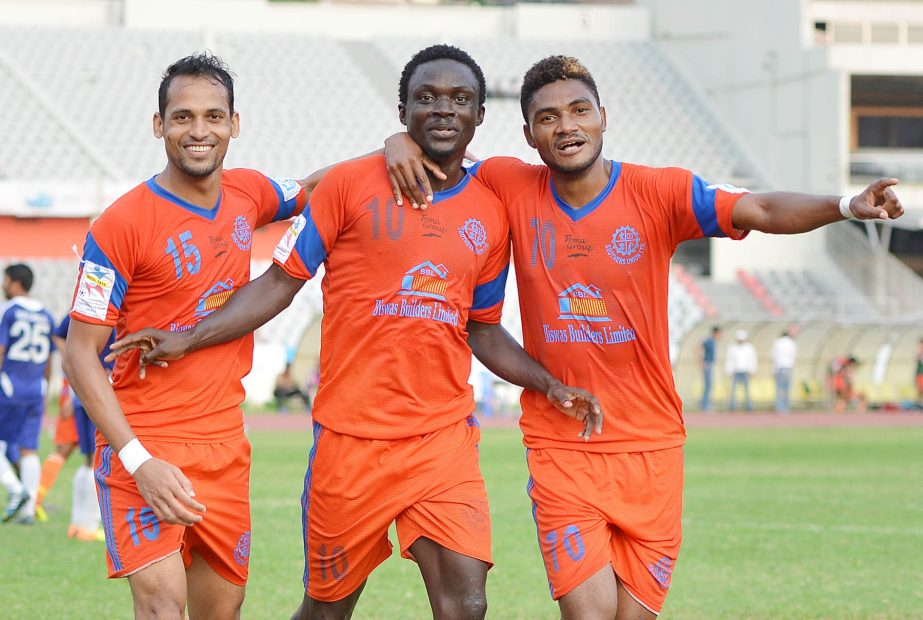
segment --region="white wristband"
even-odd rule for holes
[[[145,462],[153,457],[143,446],[136,437],[126,444],[118,453],[119,458],[127,472],[131,475]]]
[[[850,209],[850,204],[853,197],[846,196],[842,196],[839,202],[839,210],[842,216],[846,219],[854,219],[855,216]]]

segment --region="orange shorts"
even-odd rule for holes
[[[418,538],[425,537],[455,552],[491,563],[490,519],[485,485],[480,471],[478,447],[480,433],[476,419],[470,418],[425,435],[395,440],[371,440],[340,434],[315,422],[314,437],[302,498],[305,556],[304,586],[309,597],[322,601],[337,601],[353,593],[392,552],[387,528],[395,521],[402,557],[413,559],[409,549]]]
[[[190,527],[161,523],[140,494],[134,480],[126,471],[111,446],[104,445],[97,447],[94,467],[101,514],[106,540],[109,578],[128,576],[176,552],[180,552],[187,568],[191,561],[191,552],[196,551],[219,576],[236,585],[243,585],[247,582],[251,535],[249,497],[250,445],[245,436],[233,441],[217,444],[175,443],[147,440],[143,441],[145,448],[154,456],[179,467],[191,482],[196,492],[196,500],[206,506],[202,521]]]
[[[595,453],[564,449],[531,449],[526,453],[530,476],[528,492],[533,502],[533,512],[552,597],[557,601],[609,563],[630,594],[651,612],[659,613],[665,600],[680,547],[683,480],[683,447],[634,453]]]
[[[54,442],[56,446],[63,446],[79,443],[79,438],[74,416],[72,415],[64,417],[59,414],[56,421],[55,427]]]

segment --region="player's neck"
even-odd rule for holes
[[[206,177],[193,177],[172,166],[168,165],[160,174],[155,177],[155,182],[167,191],[198,207],[211,210],[215,206],[220,196],[221,188],[221,167]]]
[[[427,172],[431,186],[434,192],[440,192],[451,188],[458,184],[464,176],[465,172],[462,167],[463,157],[455,157],[442,161],[436,162],[442,171],[447,175],[447,179],[444,181],[435,177],[428,169]]]
[[[580,173],[569,173],[551,169],[551,174],[554,184],[554,188],[559,198],[575,209],[581,208],[598,196],[608,184],[611,172],[611,162],[600,156],[590,167]]]

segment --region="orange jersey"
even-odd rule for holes
[[[688,171],[675,168],[657,169],[613,161],[609,183],[595,199],[580,209],[573,209],[556,195],[548,167],[529,165],[513,158],[492,158],[474,166],[473,174],[496,192],[506,206],[511,228],[525,349],[561,381],[590,390],[600,399],[606,417],[602,436],[585,443],[577,437],[581,424],[564,418],[541,393],[523,392],[521,425],[528,448],[571,447],[600,452],[628,452],[661,449],[683,444],[685,437],[681,402],[675,389],[669,355],[667,310],[669,263],[679,242],[704,236],[743,238],[746,233],[732,229],[731,214],[735,202],[747,190],[710,185]]]
[[[219,201],[212,210],[197,207],[166,191],[153,178],[131,190],[110,206],[92,226],[87,237],[71,317],[89,323],[115,326],[118,337],[148,327],[184,332],[223,304],[233,292],[249,281],[253,230],[273,221],[301,213],[307,200],[301,186],[292,179],[271,179],[253,170],[224,170]],[[245,396],[241,380],[251,369],[253,341],[249,336],[192,353],[165,368],[149,367],[146,380],[140,380],[137,350],[119,357],[112,374],[113,386],[128,423],[139,437],[189,442],[225,441],[243,432],[239,406]]]
[[[395,439],[424,434],[466,418],[475,408],[472,389],[467,382],[472,364],[466,329],[468,319],[499,324],[509,261],[509,230],[504,212],[495,195],[466,174],[457,186],[435,194],[433,205],[423,212],[394,204],[383,156],[374,156],[337,165],[318,185],[303,216],[297,218],[276,249],[274,259],[291,277],[311,279],[322,262],[326,266],[323,281],[324,308],[320,357],[320,380],[312,414],[319,423],[339,433],[373,439]]]

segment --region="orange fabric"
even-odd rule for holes
[[[558,599],[567,594],[606,565],[611,564],[619,578],[634,597],[650,610],[659,613],[667,594],[673,568],[680,550],[683,476],[683,447],[635,453],[598,453],[556,448],[529,450],[527,459],[530,473],[529,494],[533,501],[533,512],[552,597]]]
[[[65,417],[58,415],[55,426],[54,442],[56,446],[64,446],[78,443],[79,439],[74,417],[73,415]]]
[[[219,307],[250,278],[252,231],[276,219],[301,212],[306,200],[304,192],[285,181],[285,195],[277,183],[255,171],[242,169],[223,172],[220,203],[212,210],[198,208],[167,192],[152,179],[138,186],[112,204],[92,226],[86,241],[71,317],[79,321],[115,326],[118,338],[145,327],[184,332]],[[252,365],[253,336],[248,336],[199,351],[171,363],[168,368],[149,367],[146,380],[139,379],[137,350],[119,357],[112,374],[114,389],[130,426],[139,437],[195,442],[226,441],[239,435],[243,425],[239,407],[245,396],[241,381]]]
[[[127,576],[177,551],[181,552],[187,567],[191,561],[191,551],[195,549],[218,575],[237,585],[245,585],[248,574],[251,535],[249,497],[250,444],[242,434],[236,440],[221,444],[145,442],[145,446],[151,454],[180,468],[192,483],[198,501],[207,507],[203,520],[191,527],[160,523],[140,494],[133,478],[126,472],[110,445],[97,447],[94,468],[103,526],[106,536],[108,574],[110,578]]]
[[[38,490],[36,501],[36,505],[41,505],[48,492],[52,489],[61,470],[65,462],[65,458],[56,452],[52,452],[44,461],[42,465]]]
[[[398,440],[364,439],[341,434],[315,423],[315,443],[311,453],[302,501],[306,559],[305,588],[310,597],[324,601],[338,600],[352,593],[392,551],[387,528],[395,521],[402,556],[413,560],[408,548],[422,535],[446,548],[491,564],[490,519],[486,491],[479,467],[478,454],[479,429],[473,417],[430,433]]]
[[[577,436],[583,424],[563,418],[542,393],[523,392],[521,425],[527,447],[572,447],[599,452],[628,452],[660,449],[681,445],[685,439],[681,401],[675,390],[669,354],[667,301],[670,260],[679,242],[708,235],[742,238],[746,233],[734,230],[730,219],[733,207],[746,190],[709,185],[685,169],[656,169],[613,161],[609,184],[593,201],[577,210],[567,205],[555,194],[548,167],[528,165],[513,158],[492,158],[477,164],[476,177],[496,192],[507,209],[512,235],[525,349],[563,382],[590,390],[600,399],[606,418],[602,435],[585,444]]]
[[[465,418],[474,408],[473,390],[468,383],[471,365],[466,328],[468,319],[499,324],[509,258],[509,233],[506,218],[495,196],[467,174],[457,186],[435,194],[434,204],[424,211],[394,205],[383,156],[374,156],[341,164],[330,171],[312,193],[309,207],[284,236],[274,254],[275,261],[293,277],[309,280],[322,262],[326,267],[323,279],[324,309],[321,333],[320,380],[312,414],[324,427],[365,438],[396,439],[433,431]]]

